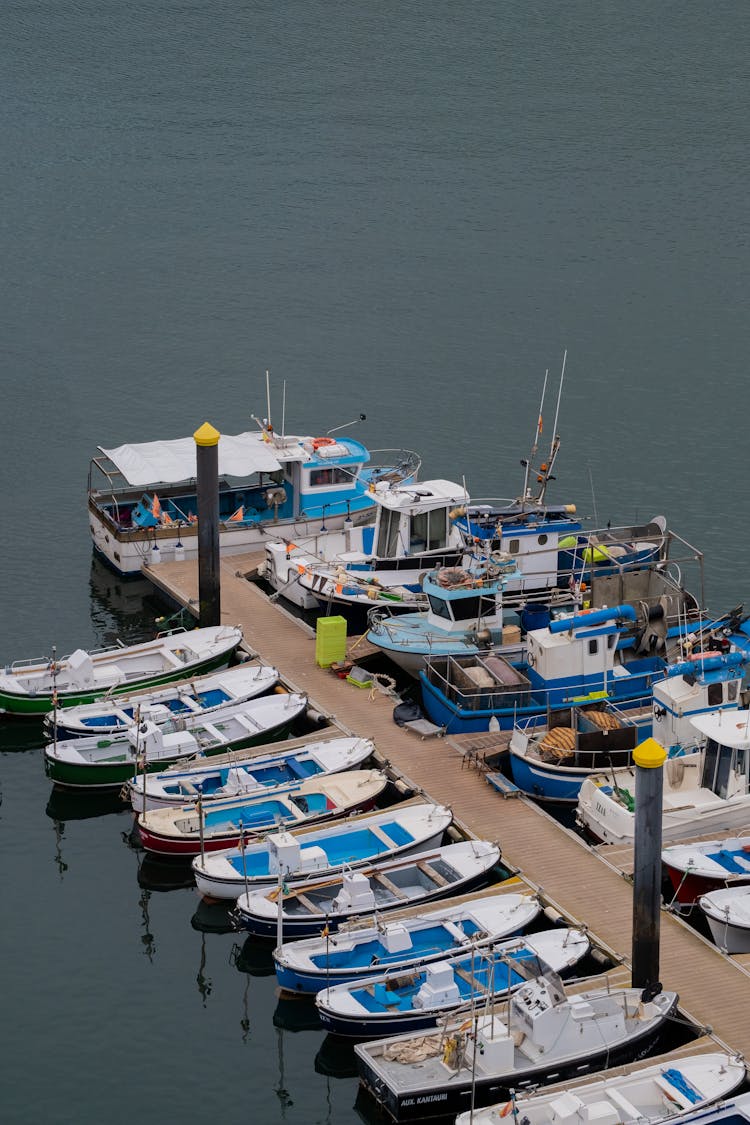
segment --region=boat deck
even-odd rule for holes
[[[395,699],[382,691],[357,689],[315,664],[315,636],[306,625],[270,602],[260,589],[242,576],[250,567],[244,555],[221,560],[222,622],[242,625],[246,644],[278,668],[290,688],[306,692],[313,706],[336,721],[345,731],[372,738],[386,760],[410,785],[452,808],[456,820],[467,833],[501,843],[504,863],[513,868],[568,920],[588,926],[593,938],[617,961],[629,966],[632,922],[632,888],[622,872],[528,799],[503,800],[487,782],[484,769],[461,768],[465,759],[449,737],[423,740],[397,726],[391,718]],[[664,987],[679,992],[681,1010],[700,1027],[711,1027],[715,1036],[730,1048],[750,1058],[750,1025],[746,1013],[750,990],[746,965],[726,956],[666,910],[661,917],[661,975]],[[197,563],[164,563],[143,570],[150,580],[176,602],[197,606]]]

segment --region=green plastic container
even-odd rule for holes
[[[318,665],[325,668],[330,667],[333,663],[341,661],[346,657],[347,626],[346,619],[341,616],[329,616],[318,618],[316,626],[316,651],[315,658]]]

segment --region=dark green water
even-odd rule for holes
[[[3,355],[1,661],[145,635],[160,610],[98,569],[92,572],[85,506],[86,464],[96,445],[185,435],[205,420],[234,433],[265,409],[264,370],[271,368],[277,412],[287,382],[287,429],[315,433],[367,413],[360,435],[372,447],[413,446],[425,455],[423,476],[462,477],[475,495],[515,493],[531,438],[543,373],[569,351],[555,499],[577,501],[580,511],[620,523],[660,513],[707,554],[708,602],[718,611],[749,598],[745,470],[748,354],[748,8],[734,3],[573,3],[317,2],[117,3],[113,0],[16,0],[1,10],[0,345]],[[127,844],[128,814],[51,801],[33,731],[2,729],[0,806],[3,1124],[183,1123],[348,1122],[355,1119],[351,1058],[312,1029],[306,1005],[279,1006],[267,958],[233,952],[233,935],[197,929],[195,893],[143,869]],[[545,439],[555,412],[547,401]]]

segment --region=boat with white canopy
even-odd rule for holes
[[[276,432],[269,421],[255,419],[259,429],[220,437],[218,445],[220,546],[223,555],[231,555],[265,547],[269,533],[293,538],[318,530],[342,528],[346,519],[370,522],[374,515],[371,489],[378,484],[414,480],[421,461],[411,450],[377,450],[387,463],[373,463],[372,454],[362,443],[348,436],[293,436]],[[90,465],[88,492],[89,524],[95,550],[121,575],[137,574],[145,563],[153,564],[163,559],[198,558],[196,474],[196,448],[193,436],[178,439],[99,448]]]

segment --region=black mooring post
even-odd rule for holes
[[[659,988],[661,884],[662,862],[663,767],[667,756],[665,750],[656,740],[649,738],[634,750],[633,757],[636,766],[632,950],[632,986],[657,994]]]
[[[197,479],[197,498],[199,569],[199,625],[203,627],[220,625],[221,621],[220,586],[218,448],[220,433],[206,421],[193,435],[196,445]]]

